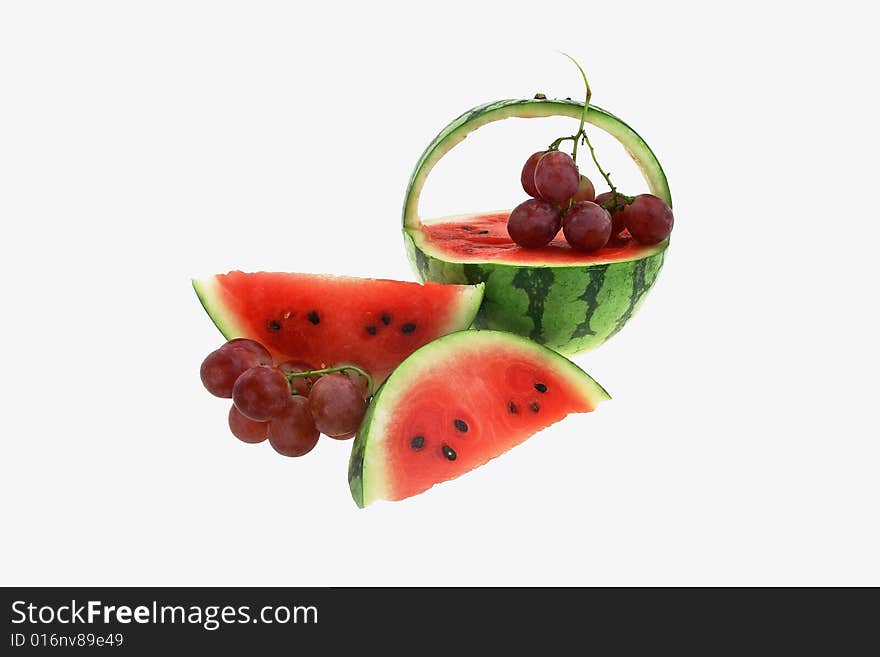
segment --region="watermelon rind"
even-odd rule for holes
[[[653,285],[662,267],[666,251],[664,244],[640,257],[611,262],[600,262],[587,265],[513,265],[502,262],[460,262],[437,253],[417,236],[407,233],[405,238],[407,251],[422,279],[461,284],[485,283],[486,287],[483,304],[474,323],[476,327],[509,331],[525,336],[567,355],[572,355],[598,347],[619,331],[639,308]]]
[[[489,347],[496,348],[500,345],[510,350],[512,359],[519,354],[537,355],[546,363],[548,368],[564,377],[591,407],[610,398],[608,392],[576,364],[552,350],[526,338],[507,332],[487,330],[469,330],[456,332],[437,339],[417,350],[402,362],[386,381],[374,397],[362,422],[353,445],[349,466],[349,485],[355,503],[362,508],[379,499],[387,499],[389,487],[389,465],[383,457],[383,443],[386,437],[385,430],[399,403],[406,403],[412,386],[417,386],[422,377],[421,372],[448,357],[459,359],[463,357],[478,359],[481,351]]]
[[[245,335],[246,331],[236,320],[235,316],[228,309],[222,299],[220,287],[217,277],[212,277],[205,279],[192,279],[192,285],[203,308],[217,328],[226,339],[231,339]]]
[[[475,130],[492,122],[513,117],[526,118],[561,116],[580,119],[584,104],[571,100],[543,99],[511,99],[487,103],[467,111],[447,125],[427,147],[417,163],[408,185],[403,212],[403,235],[410,262],[421,280],[461,284],[486,283],[484,302],[475,322],[475,327],[511,331],[528,337],[565,354],[572,355],[598,347],[620,330],[640,307],[661,269],[669,243],[668,239],[635,257],[604,261],[591,254],[589,262],[560,264],[527,263],[497,259],[483,263],[476,257],[451,256],[438,249],[425,238],[418,210],[421,191],[430,172],[440,159]],[[626,123],[609,112],[591,104],[585,120],[616,138],[625,148],[643,174],[650,192],[673,206],[667,179],[659,161],[647,143]]]

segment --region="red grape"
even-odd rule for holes
[[[369,384],[367,378],[356,370],[352,369],[347,369],[342,372],[346,376],[353,382],[365,400],[370,397]]]
[[[309,409],[309,402],[304,396],[290,396],[288,404],[283,413],[268,423],[268,438],[271,446],[279,453],[285,456],[294,457],[302,456],[312,450],[316,444],[320,435],[315,425]]]
[[[620,194],[609,191],[598,195],[595,199],[595,203],[599,204],[611,214],[613,224],[612,227],[612,235],[618,235],[625,227],[625,216],[628,206],[628,202],[626,198]],[[617,199],[612,199],[613,195]]]
[[[254,354],[259,359],[257,364],[266,365],[272,365],[273,361],[270,352],[261,344],[257,341],[245,338],[235,338],[228,341],[222,348],[226,349],[231,348],[237,348],[244,349]]]
[[[509,216],[507,226],[508,233],[512,240],[519,245],[528,248],[537,248],[545,245],[552,241],[557,234],[561,226],[560,208],[556,205],[539,199],[529,199],[516,207]]]
[[[280,415],[287,407],[291,394],[291,390],[286,378],[278,368],[266,366],[257,366],[251,368],[242,374],[235,383],[233,390],[233,400],[235,405],[243,415],[253,420],[260,421],[268,421]]]
[[[309,404],[312,416],[319,431],[333,438],[343,438],[358,428],[363,417],[366,407],[364,399],[357,387],[349,378],[341,374],[335,373],[322,376],[312,388],[309,400]]]
[[[531,197],[538,198],[538,193],[535,184],[534,174],[537,163],[547,151],[540,151],[531,155],[527,160],[521,172],[521,183],[524,190]]]
[[[564,201],[559,206],[564,210],[568,208],[570,201],[578,202],[583,201],[594,201],[595,197],[595,188],[591,180],[587,177],[581,174],[578,188],[576,192],[571,198]]]
[[[589,252],[597,250],[605,246],[610,237],[612,228],[612,220],[609,212],[592,201],[583,201],[574,204],[563,216],[563,232],[568,243],[576,250],[584,252]]]
[[[650,194],[642,194],[635,197],[631,205],[627,208],[625,218],[627,228],[634,238],[639,242],[646,245],[656,244],[663,241],[670,235],[673,225],[673,212],[662,199]]]
[[[312,376],[310,377],[299,377],[290,379],[290,387],[295,394],[308,397],[311,386],[314,384],[318,377]],[[307,363],[300,361],[287,361],[277,366],[284,373],[297,373],[311,371],[317,369]]]
[[[203,384],[210,393],[220,398],[231,398],[233,394],[233,387],[240,375],[250,368],[259,364],[259,359],[250,350],[233,347],[222,347],[207,356],[200,367],[200,376]]]
[[[578,190],[580,178],[576,164],[568,154],[560,151],[550,151],[540,158],[535,168],[534,177],[535,185],[539,198],[557,204],[572,197]]]
[[[228,416],[228,422],[230,429],[234,436],[247,443],[257,443],[261,442],[267,438],[269,425],[265,422],[260,422],[252,420],[241,413],[234,404],[230,408]]]

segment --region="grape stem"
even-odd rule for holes
[[[591,89],[586,75],[583,69],[576,59],[566,53],[560,53],[573,62],[578,69],[581,75],[585,85],[585,98],[578,131],[575,135],[558,138],[550,145],[549,150],[558,150],[560,144],[564,141],[573,140],[572,158],[576,165],[577,161],[577,153],[579,142],[585,143],[589,148],[592,159],[596,166],[608,185],[612,193],[616,196],[617,190],[610,177],[610,174],[605,171],[599,163],[593,146],[584,128],[591,99]]]
[[[369,373],[359,367],[351,365],[336,366],[302,372],[289,372],[283,373],[289,382],[293,379],[314,376],[318,376],[332,373],[343,372],[347,370],[351,370],[356,372],[363,376],[367,381],[369,394],[373,396],[375,392],[373,379]]]

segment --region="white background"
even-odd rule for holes
[[[3,307],[0,488],[0,583],[9,585],[716,584],[880,584],[877,394],[877,44],[868,3],[729,3],[623,2],[457,3],[115,2],[5,2],[0,5],[0,255]],[[200,388],[198,364],[221,340],[190,289],[189,279],[235,268],[346,273],[412,279],[399,232],[400,208],[410,169],[426,144],[447,121],[473,105],[497,98],[582,95],[578,73],[556,50],[578,56],[591,76],[595,102],[625,118],[649,141],[665,166],[675,198],[676,225],[667,265],[642,310],[616,339],[577,360],[615,396],[596,413],[569,418],[485,467],[410,501],[357,510],[345,484],[349,444],[323,440],[312,454],[294,461],[232,439],[225,425],[227,404]],[[525,156],[572,128],[571,121],[506,121],[475,134],[438,166],[423,199],[426,216],[511,206],[522,199],[517,176]],[[627,192],[645,189],[619,146],[597,137],[601,156]]]

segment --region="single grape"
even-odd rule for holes
[[[650,194],[642,194],[635,197],[631,205],[627,208],[625,218],[627,228],[635,240],[642,244],[648,245],[660,243],[669,236],[673,227],[673,212],[662,199]]]
[[[578,190],[580,178],[576,164],[568,154],[560,151],[550,151],[540,158],[535,168],[534,177],[538,197],[551,203],[558,204],[572,197]]]
[[[285,409],[291,396],[291,390],[286,378],[278,368],[266,366],[257,366],[251,368],[242,374],[235,383],[233,390],[233,402],[242,414],[253,420],[260,421],[268,421],[280,415]]]
[[[568,243],[576,250],[584,252],[596,251],[606,245],[611,235],[612,225],[611,215],[602,207],[591,201],[583,201],[574,204],[563,216],[563,232]]]
[[[258,359],[258,364],[265,365],[272,365],[273,361],[270,352],[260,343],[254,340],[243,338],[234,338],[226,343],[222,348],[240,348],[252,352]]]
[[[626,198],[620,194],[609,191],[598,195],[595,199],[595,203],[599,204],[611,214],[613,224],[612,227],[612,235],[618,235],[625,227],[625,214],[629,206]]]
[[[314,384],[318,377],[314,376],[308,377],[299,377],[290,379],[290,387],[295,394],[308,397],[312,385]],[[284,373],[296,373],[312,371],[316,368],[302,361],[287,361],[277,366]]]
[[[252,420],[241,413],[234,404],[230,408],[228,416],[228,422],[230,429],[234,436],[246,443],[257,443],[261,442],[267,438],[269,426],[267,422],[260,422]]]
[[[531,155],[527,160],[521,172],[521,183],[524,190],[531,197],[538,198],[538,193],[535,184],[534,174],[537,163],[547,151],[540,151]]]
[[[304,396],[290,396],[288,405],[281,414],[268,423],[268,437],[270,445],[279,453],[285,456],[294,457],[302,456],[312,450],[316,444],[320,435],[315,425],[309,409],[309,402]]]
[[[341,374],[333,373],[321,377],[312,388],[309,398],[310,410],[316,426],[320,432],[333,438],[341,439],[357,429],[364,415],[366,407],[364,399],[357,387],[349,378]]]
[[[236,381],[243,372],[259,364],[259,358],[252,352],[246,349],[231,347],[222,347],[208,355],[202,363],[200,369],[200,377],[205,388],[213,395],[223,398],[231,398],[233,394],[233,388]]]
[[[342,373],[350,379],[355,385],[365,400],[370,397],[369,384],[367,378],[356,370],[352,369],[345,369]]]
[[[515,243],[526,248],[536,248],[544,246],[554,239],[561,226],[560,208],[556,205],[539,199],[530,199],[515,207],[508,219],[507,226],[508,234]]]
[[[564,201],[559,206],[564,210],[568,208],[570,201],[576,202],[585,201],[594,201],[595,197],[595,188],[591,180],[587,177],[581,174],[578,189],[575,194],[571,198]]]

